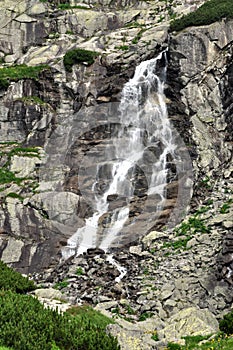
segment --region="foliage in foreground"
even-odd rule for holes
[[[15,271],[10,268],[4,263],[0,260],[0,289],[2,290],[6,290],[22,294],[35,289],[35,287],[34,282],[25,277],[24,277],[19,273]]]
[[[91,350],[119,350],[116,339],[111,336],[106,334],[102,325],[90,321],[89,317],[84,316],[80,318],[66,314],[61,315],[56,311],[50,309],[46,309],[37,299],[29,295],[22,295],[6,291],[0,291],[0,345],[10,347],[16,350],[44,350],[59,349],[64,350],[68,349]]]
[[[86,65],[90,65],[94,63],[94,59],[100,54],[96,53],[98,52],[81,49],[78,48],[78,49],[71,50],[65,53],[63,60],[65,68],[68,72],[71,72],[72,71],[72,67],[74,64],[85,63]]]
[[[17,81],[21,79],[33,79],[37,80],[39,78],[39,74],[44,70],[50,68],[46,65],[30,66],[24,65],[17,65],[9,67],[0,68],[0,89],[6,89],[9,85],[11,81]]]
[[[215,22],[224,18],[233,18],[233,0],[210,0],[206,2],[195,11],[181,17],[181,18],[173,20],[170,27],[172,31],[179,31],[185,28],[190,26],[207,25]]]
[[[85,350],[120,350],[115,338],[106,334],[105,329],[108,324],[112,322],[110,319],[88,306],[72,308],[68,313],[60,314],[56,311],[50,309],[46,309],[37,299],[29,295],[22,294],[35,289],[34,283],[19,273],[10,268],[0,260],[0,350],[70,350],[74,349]]]
[[[220,320],[219,325],[220,330],[228,335],[229,335],[233,334],[233,310],[225,315],[224,316],[222,320]]]
[[[75,316],[76,319],[81,322],[85,319],[88,321],[89,319],[90,326],[96,327],[95,326],[97,325],[104,331],[109,323],[113,323],[113,321],[106,316],[97,311],[96,311],[91,307],[88,305],[84,305],[82,306],[75,306],[67,310],[67,313],[70,315]]]
[[[221,333],[209,340],[205,339],[209,337],[195,336],[185,337],[185,345],[183,346],[180,345],[175,343],[169,343],[167,347],[168,350],[232,350],[233,348],[233,338],[225,335]],[[200,343],[200,345],[197,344]]]

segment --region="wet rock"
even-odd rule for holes
[[[105,251],[99,248],[88,248],[87,250],[87,254],[90,256],[103,255],[105,254]]]

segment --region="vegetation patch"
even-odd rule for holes
[[[132,39],[132,44],[137,44],[141,38],[143,34],[146,30],[144,27],[143,30],[142,28],[133,40]]]
[[[136,21],[134,21],[129,23],[128,23],[124,26],[127,28],[141,28],[145,26],[145,24],[142,24]]]
[[[65,288],[69,285],[68,281],[64,280],[63,281],[57,282],[54,287],[54,288],[59,290]]]
[[[35,289],[35,287],[34,282],[25,277],[24,277],[19,273],[10,268],[4,263],[0,260],[0,289],[2,290],[6,290],[22,294]]]
[[[88,306],[70,308],[67,313],[61,314],[54,310],[48,309],[35,298],[24,293],[35,289],[34,283],[17,272],[10,268],[0,260],[0,350],[66,350],[70,349],[91,350],[120,350],[116,338],[106,334],[105,329],[108,324],[113,322],[105,316],[94,310]]]
[[[10,292],[1,291],[0,294],[0,345],[8,346],[18,350],[53,350],[58,349],[62,350],[69,349],[92,350],[119,350],[117,340],[111,336],[107,335],[103,329],[103,326],[98,323],[90,322],[89,318],[72,316],[66,313],[62,315],[55,311],[50,309],[46,309],[37,299],[29,295],[22,295]]]
[[[167,348],[169,350],[232,350],[233,346],[233,337],[220,332],[220,333],[213,337],[214,336],[194,336],[184,337],[185,341],[185,345],[182,346],[178,344],[174,343],[168,343]]]
[[[139,321],[145,321],[145,320],[154,316],[154,313],[150,312],[143,312],[139,317]]]
[[[76,9],[89,10],[92,9],[85,6],[79,5],[75,5],[73,6],[69,3],[62,3],[64,4],[59,4],[58,7],[59,9],[63,10]]]
[[[103,330],[105,330],[108,324],[113,323],[114,323],[114,321],[106,316],[95,310],[91,307],[88,305],[84,305],[82,306],[74,306],[67,310],[67,313],[76,317],[76,319],[80,321],[80,323],[83,319],[88,321],[89,320],[91,326],[93,326],[93,327],[97,325]]]
[[[180,249],[185,250],[187,248],[187,244],[188,242],[192,237],[193,236],[188,236],[184,238],[182,238],[176,241],[166,242],[164,243],[162,247],[163,249],[166,248],[172,248],[174,250],[178,250]]]
[[[233,204],[233,199],[229,199],[226,203],[224,203],[220,209],[220,213],[222,214],[229,213],[229,209],[230,209],[232,202]]]
[[[16,148],[12,148],[10,151],[6,152],[0,152],[0,156],[5,154],[6,155],[8,156],[8,160],[9,159],[15,155],[26,157],[35,157],[40,158],[40,156],[39,149],[36,147],[14,147]]]
[[[44,3],[53,2],[53,5],[57,6],[57,8],[63,10],[76,9],[80,9],[87,10],[91,9],[91,8],[84,6],[80,5],[76,5],[72,6],[69,2],[62,3],[61,4],[59,0],[52,1],[48,0],[40,0],[40,2]]]
[[[28,66],[23,64],[24,65],[16,65],[9,67],[0,68],[0,89],[6,89],[9,85],[11,81],[17,81],[23,79],[31,79],[38,80],[39,76],[40,73],[46,69],[50,68],[49,67],[48,65]]]
[[[84,274],[84,271],[82,267],[78,267],[76,271],[76,275],[80,276]]]
[[[188,221],[184,222],[182,222],[180,226],[175,230],[176,234],[176,236],[181,236],[191,232],[192,234],[201,233],[209,233],[210,231],[210,227],[205,225],[204,219],[199,218],[197,215],[197,214],[201,213],[200,208],[199,211],[197,211],[196,215],[189,218]],[[204,212],[206,211],[202,211],[202,213]]]
[[[115,49],[124,51],[128,51],[129,50],[129,46],[127,45],[123,45],[119,46],[115,46]]]
[[[213,202],[211,201],[207,203],[208,205],[203,206],[198,209],[194,215],[188,218],[188,220],[184,221],[174,230],[175,234],[175,238],[171,241],[163,243],[162,249],[171,249],[176,251],[185,250],[187,249],[187,243],[193,238],[195,234],[201,234],[210,233],[211,231],[211,227],[207,225],[206,226],[205,219],[200,217],[201,214],[205,213],[210,210],[210,206]],[[163,255],[169,255],[170,253],[168,252]]]
[[[172,21],[170,27],[171,31],[180,31],[186,28],[186,27],[203,25],[207,25],[220,20],[223,18],[233,18],[233,4],[232,0],[210,0],[201,5],[197,10]]]
[[[21,157],[35,157],[40,159],[40,149],[36,147],[22,147],[19,143],[13,142],[8,142],[2,143],[1,141],[0,146],[0,157],[2,165],[0,169],[0,186],[0,192],[2,192],[13,183],[18,185],[20,187],[18,193],[12,192],[5,194],[5,197],[17,198],[22,201],[23,199],[22,193],[26,193],[27,194],[31,192],[35,193],[38,186],[39,185],[36,179],[29,176],[25,177],[20,177],[17,173],[10,170],[11,160],[13,156],[17,155]]]
[[[225,315],[224,316],[222,320],[220,320],[219,325],[220,330],[228,335],[229,335],[233,334],[233,310]]]
[[[15,173],[14,173],[9,170],[5,168],[0,168],[0,184],[7,184],[13,182],[17,184],[18,185],[22,184],[20,183],[25,179],[16,176]]]
[[[65,68],[68,72],[72,72],[72,69],[73,65],[78,64],[84,64],[88,66],[94,63],[95,58],[100,54],[98,52],[81,49],[78,48],[78,49],[71,50],[67,52],[66,53],[63,59],[64,64]]]
[[[11,192],[7,194],[6,197],[9,198],[13,198],[18,199],[22,202],[24,198],[20,195],[19,194],[14,192]]]

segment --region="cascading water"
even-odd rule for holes
[[[167,165],[169,155],[173,155],[176,147],[166,108],[164,93],[164,85],[166,73],[166,52],[164,51],[156,58],[143,62],[137,67],[133,78],[124,87],[119,107],[120,121],[121,126],[113,140],[106,147],[105,152],[111,154],[111,174],[110,179],[102,191],[97,190],[100,180],[100,174],[104,164],[98,165],[96,169],[95,179],[92,188],[95,200],[95,212],[91,217],[87,218],[85,226],[78,229],[76,233],[68,240],[67,246],[63,248],[62,252],[64,260],[73,255],[79,255],[89,248],[98,246],[106,251],[111,246],[113,242],[122,237],[126,226],[130,232],[130,227],[135,224],[135,219],[130,216],[130,206],[136,194],[133,178],[139,166],[142,176],[147,183],[147,198],[156,198],[154,211],[159,211],[163,206],[166,196],[166,190],[168,170]],[[109,206],[109,199],[111,197],[124,198],[124,204],[110,211]],[[101,226],[100,221],[103,216],[108,217],[107,224]],[[152,159],[146,162],[146,157]],[[142,181],[138,175],[138,182]],[[109,261],[114,262],[110,256]],[[121,271],[122,276],[125,271]]]

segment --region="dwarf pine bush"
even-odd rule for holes
[[[71,308],[70,313],[59,314],[57,310],[48,309],[33,296],[23,294],[36,288],[34,283],[9,267],[0,260],[0,349],[6,347],[10,350],[70,350],[74,349],[83,350],[118,350],[120,349],[116,339],[105,332],[106,325],[111,322],[111,320],[89,308],[80,310]]]
[[[11,81],[17,81],[21,79],[29,79],[38,80],[39,76],[40,73],[46,69],[50,68],[49,67],[48,65],[28,66],[24,64],[20,65],[16,65],[2,68],[0,68],[0,89],[6,89],[9,85]]]
[[[24,277],[19,273],[15,271],[9,267],[4,263],[0,260],[0,288],[1,290],[10,291],[8,290],[18,293],[22,294],[35,289],[35,287],[34,282],[25,277]]]
[[[229,335],[233,334],[233,311],[232,311],[223,316],[225,317],[219,321],[219,328],[220,330],[228,335]]]
[[[233,0],[210,0],[201,5],[197,10],[172,21],[170,27],[171,31],[179,31],[187,27],[192,26],[207,25],[220,20],[223,18],[233,18]]]
[[[72,71],[72,67],[74,64],[85,63],[86,65],[90,65],[94,63],[94,59],[100,54],[94,51],[91,51],[78,48],[69,51],[65,53],[63,60],[65,68],[68,72],[71,72]]]
[[[120,349],[115,338],[105,333],[101,326],[90,324],[88,318],[78,319],[76,317],[65,314],[61,315],[56,311],[50,309],[46,309],[37,299],[29,295],[22,295],[7,291],[0,291],[0,345],[7,346],[16,350],[44,350],[59,349],[64,350],[68,349],[91,350],[118,350]]]

